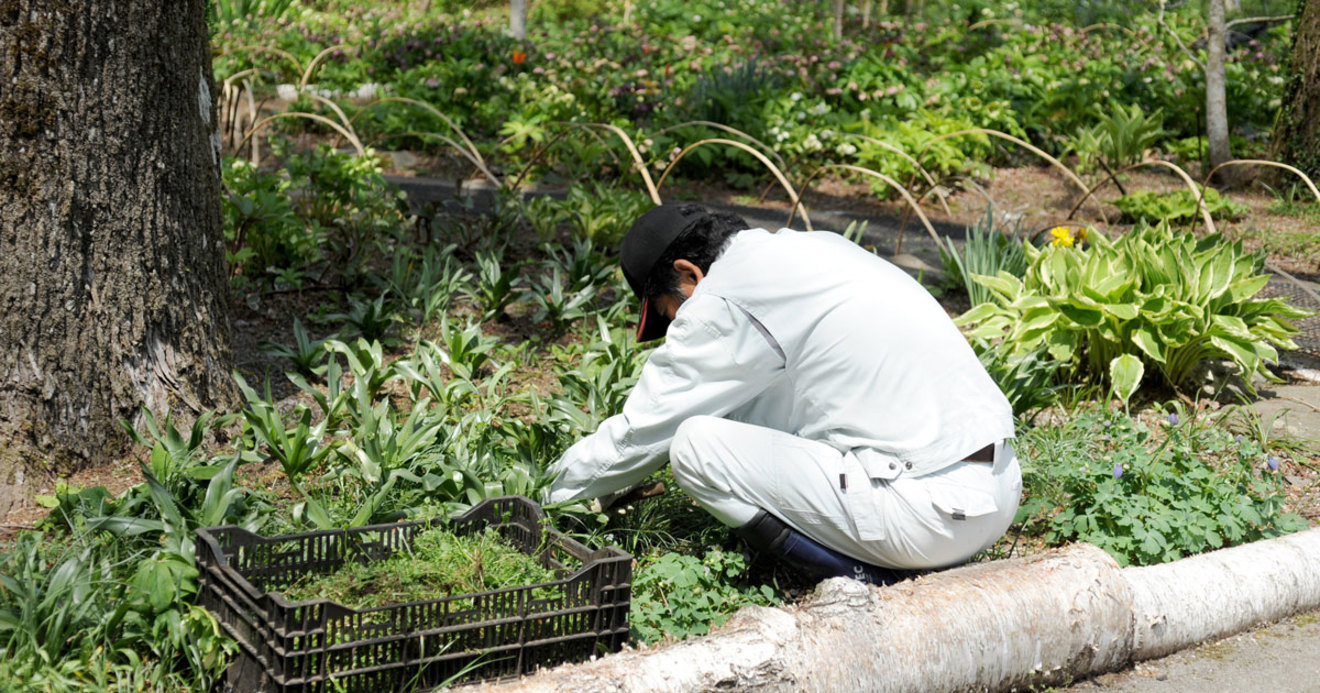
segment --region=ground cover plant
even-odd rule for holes
[[[823,15],[762,0],[645,3],[626,18],[602,3],[537,2],[528,41],[506,37],[500,4],[303,1],[217,15],[217,79],[228,82],[224,216],[234,306],[244,321],[268,328],[238,362],[243,407],[182,422],[159,412],[136,431],[138,483],[122,491],[63,485],[41,500],[51,512],[37,533],[19,536],[0,556],[0,678],[40,690],[209,690],[236,648],[197,600],[192,531],[226,523],[270,535],[456,514],[493,495],[542,496],[547,466],[575,439],[619,411],[649,352],[632,339],[636,308],[614,258],[618,237],[656,195],[733,187],[757,202],[781,191],[754,149],[802,193],[810,180],[856,184],[869,200],[910,195],[932,211],[941,197],[985,183],[992,166],[1019,165],[1038,156],[1006,135],[1053,156],[1086,188],[1114,185],[1151,222],[1133,229],[1090,217],[1041,228],[1014,227],[993,202],[968,217],[977,230],[942,243],[972,343],[1017,412],[1027,488],[1018,527],[992,555],[1080,540],[1095,542],[1124,563],[1144,564],[1289,531],[1303,522],[1288,512],[1281,477],[1312,459],[1297,443],[1250,433],[1194,408],[1189,375],[1208,358],[1228,361],[1243,375],[1269,375],[1300,314],[1276,299],[1259,297],[1263,257],[1201,225],[1196,198],[1153,198],[1115,168],[1162,158],[1196,165],[1201,78],[1153,18],[1116,3],[934,6],[929,16],[880,20],[833,41]],[[546,507],[555,525],[591,545],[616,544],[638,556],[632,623],[639,643],[703,633],[741,606],[789,600],[804,587],[758,558],[683,496],[662,471],[666,493],[616,508],[577,503]],[[1283,28],[1236,49],[1230,71],[1232,117],[1244,133],[1264,128],[1278,99]],[[427,155],[427,172],[468,190],[479,177],[497,189],[487,206],[465,198],[408,201],[385,180],[390,148]],[[1307,218],[1314,206],[1301,183],[1277,209]],[[1187,10],[1169,20],[1187,44],[1195,39],[1193,16]],[[563,186],[558,196],[517,194],[529,182]],[[1115,382],[1116,365],[1136,374],[1130,388]]]
[[[1088,406],[1077,409],[1069,421],[1029,428],[1017,442],[1025,460],[1024,483],[1032,491],[1019,512],[1026,533],[1039,533],[1047,542],[1086,541],[1107,550],[1122,565],[1149,565],[1229,545],[1281,535],[1307,526],[1301,516],[1283,511],[1284,497],[1279,458],[1254,440],[1215,424],[1214,415],[1182,407],[1151,419],[1133,418],[1120,411]]]

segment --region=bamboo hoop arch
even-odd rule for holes
[[[367,111],[381,104],[391,102],[398,102],[420,107],[438,117],[460,137],[466,146],[466,151],[471,154],[470,159],[475,158],[479,169],[484,173],[489,169],[479,151],[461,128],[451,119],[433,106],[425,102],[405,97],[390,96],[378,99],[366,105],[353,116],[348,123],[350,124]],[[455,145],[459,150],[464,149]],[[493,176],[491,180],[496,180]]]
[[[300,89],[306,87],[315,69],[324,58],[328,57],[332,53],[349,48],[346,44],[337,44],[337,45],[326,48],[314,57],[303,72],[299,84]]]
[[[918,216],[928,233],[938,246],[941,242],[929,220],[921,209],[919,204],[903,186],[890,177],[870,169],[849,164],[827,164],[819,167],[811,174],[803,184],[803,189],[806,190],[810,183],[825,169],[836,168],[841,168],[876,177],[898,190]],[[896,245],[896,254],[901,247],[902,234],[900,233]],[[790,210],[789,224],[791,223],[793,210]]]
[[[898,147],[877,138],[861,134],[849,133],[844,133],[845,136],[857,138],[896,154],[914,166],[918,172],[926,181],[930,189],[918,199],[922,199],[931,192],[935,192],[941,203],[946,214],[951,214],[947,201],[947,196],[938,190],[938,184],[932,175],[914,158]]]
[[[578,127],[607,129],[621,138],[628,149],[647,189],[648,193],[654,204],[658,205],[662,204],[658,190],[660,184],[653,181],[647,167],[631,137],[619,127],[608,123],[568,123],[573,126]],[[660,182],[664,182],[662,176]]]
[[[972,128],[939,135],[926,142],[919,153],[918,157],[924,154],[927,149],[936,142],[944,139],[967,134],[985,134],[1001,138],[1019,145],[1036,154],[1064,173],[1079,189],[1085,193],[1089,191],[1088,186],[1070,169],[1057,159],[1030,143],[1024,140],[1000,131],[986,128]],[[1110,222],[1107,217],[1101,208],[1100,214],[1107,226]]]
[[[254,124],[252,128],[237,145],[236,150],[241,150],[248,140],[265,125],[272,121],[277,119],[293,117],[310,119],[324,124],[335,130],[353,145],[358,156],[365,156],[365,149],[355,134],[347,130],[343,126],[328,118],[317,114],[298,112],[281,112],[266,117]]]
[[[1094,30],[1101,29],[1116,29],[1124,31],[1134,38],[1138,36],[1136,32],[1128,27],[1114,23],[1101,22],[1086,26],[1079,30],[1079,33],[1086,34]]]
[[[490,180],[498,187],[503,187],[501,180],[479,159],[475,158],[461,145],[447,136],[438,133],[424,132],[407,132],[403,133],[395,133],[386,135],[377,141],[394,138],[411,137],[425,138],[430,137],[435,138],[456,149]]]
[[[1214,174],[1222,168],[1234,165],[1262,165],[1275,167],[1290,171],[1302,179],[1316,198],[1320,203],[1320,190],[1308,175],[1302,171],[1292,166],[1278,162],[1266,160],[1248,159],[1235,159],[1220,164],[1211,169],[1204,179],[1202,187],[1208,184]]]
[[[1118,175],[1145,166],[1162,166],[1172,169],[1181,177],[1197,200],[1198,207],[1209,232],[1214,233],[1216,228],[1202,197],[1202,192],[1188,174],[1181,168],[1169,162],[1158,160],[1145,160],[1120,169],[1111,176],[1104,179],[1088,190],[1083,198],[1076,203],[1066,219],[1070,220],[1083,203],[1099,189]]]
[[[772,156],[781,168],[787,168],[783,158],[769,146],[746,133],[730,126],[711,121],[697,120],[681,123],[659,130],[654,134],[659,135],[688,126],[707,126],[741,136],[753,144],[762,148]]]
[[[661,186],[675,166],[689,153],[698,147],[708,144],[724,144],[744,150],[751,154],[765,165],[776,178],[789,195],[791,205],[789,215],[790,223],[797,208],[801,207],[805,228],[809,231],[813,230],[806,208],[802,204],[799,196],[782,172],[763,154],[757,150],[743,143],[722,138],[711,138],[701,140],[686,147],[673,159],[665,169],[655,186],[657,190]]]
[[[992,209],[997,206],[991,195],[981,186],[969,177],[954,177],[960,184],[968,186],[968,188],[981,195],[986,201],[988,206]],[[933,193],[940,195],[937,185],[923,193],[916,198],[920,202]],[[945,208],[946,213],[950,213],[946,204]]]

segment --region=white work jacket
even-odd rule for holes
[[[936,299],[903,271],[835,233],[753,229],[737,233],[678,311],[662,346],[652,353],[622,411],[568,449],[552,468],[558,475],[551,488],[550,501],[600,497],[638,484],[667,461],[670,444],[680,423],[696,414],[718,416],[784,431],[854,453],[872,478],[891,479],[903,474],[918,476],[944,469],[985,446],[1013,436],[1012,408]]]

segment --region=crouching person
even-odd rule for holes
[[[622,411],[572,446],[553,466],[552,501],[607,497],[634,487],[669,460],[681,490],[757,549],[771,553],[813,579],[844,575],[880,585],[895,580],[894,569],[933,569],[959,564],[995,542],[1010,526],[1020,498],[1022,476],[1010,442],[1014,434],[1011,407],[942,308],[915,280],[835,233],[750,229],[736,216],[708,212],[696,205],[661,205],[640,216],[623,241],[620,254],[625,278],[642,303],[637,340],[668,339],[652,353]]]

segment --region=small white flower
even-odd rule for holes
[[[794,92],[790,94],[790,99],[794,102],[799,102],[804,96],[799,92]]]
[[[842,155],[849,156],[857,152],[857,148],[850,143],[844,142],[836,147],[836,152]]]
[[[295,101],[298,97],[298,88],[292,84],[281,84],[276,86],[276,91],[279,98],[286,101]]]
[[[803,146],[809,151],[817,151],[822,148],[822,144],[814,133],[809,135],[804,141]]]

